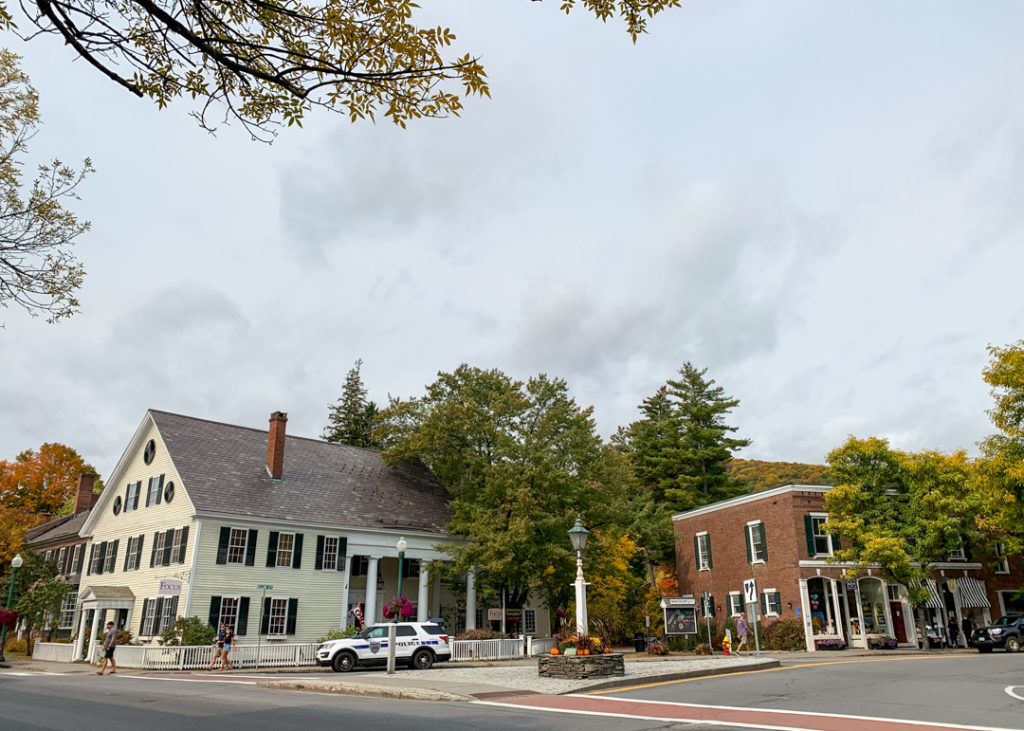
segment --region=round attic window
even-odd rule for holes
[[[170,503],[174,496],[174,491],[175,487],[173,482],[168,482],[164,488],[163,498],[165,503]]]
[[[122,506],[122,499],[120,496],[116,496],[113,503],[112,509],[114,514],[117,515],[121,512]]]
[[[152,463],[155,453],[155,440],[151,439],[147,443],[144,450],[144,461],[147,466]]]

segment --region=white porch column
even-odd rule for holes
[[[350,586],[350,572],[352,559],[351,555],[345,555],[343,570],[344,572],[342,598],[342,613],[340,625],[342,630],[345,630],[348,626]]]
[[[95,609],[93,615],[93,619],[87,647],[88,654],[87,661],[92,661],[92,651],[94,640],[98,631],[101,615],[105,616],[106,612]]]
[[[124,629],[127,631],[131,631],[133,612],[134,605],[127,608],[126,611],[125,625]],[[176,620],[177,616],[173,619]]]
[[[364,624],[369,625],[375,623],[377,618],[376,595],[377,591],[378,571],[378,563],[381,557],[369,556],[368,563],[366,581],[365,609]]]
[[[799,586],[802,618],[804,626],[806,650],[810,652],[815,651],[813,626],[809,609],[810,604],[807,583],[807,579],[799,579]]]
[[[846,641],[845,630],[842,621],[842,616],[840,609],[839,598],[837,588],[839,584],[839,580],[830,580],[830,585],[834,615],[834,625],[840,638]]]
[[[73,661],[77,661],[81,658],[86,634],[86,625],[87,611],[83,607],[80,611],[80,620],[78,636],[75,646],[75,652]]]
[[[476,629],[476,607],[475,574],[475,570],[470,569],[467,573],[466,582],[466,614],[465,627],[467,631]]]
[[[417,614],[417,622],[424,622],[428,620],[429,583],[429,572],[426,561],[424,558],[420,563],[418,579]]]

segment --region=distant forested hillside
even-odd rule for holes
[[[828,466],[787,462],[775,462],[740,459],[732,459],[727,468],[730,476],[745,483],[749,492],[754,492],[791,483],[816,484],[830,484],[826,476]]]

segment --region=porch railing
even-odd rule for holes
[[[190,670],[207,668],[213,660],[216,649],[210,646],[149,646],[119,645],[115,653],[115,660],[119,666],[127,668],[157,670]],[[258,645],[235,645],[228,657],[235,668],[303,667],[316,665],[317,643],[269,644]],[[92,654],[94,662],[102,661],[103,649],[97,644]]]
[[[470,640],[454,641],[450,642],[452,651],[451,662],[480,660],[506,660],[524,658],[524,641],[520,639],[493,639],[491,640]]]

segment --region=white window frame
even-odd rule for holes
[[[140,625],[140,636],[155,636],[154,629],[155,624],[158,620],[155,615],[156,613],[156,597],[152,597],[145,601],[146,609],[145,614]]]
[[[280,568],[290,568],[293,566],[295,551],[295,538],[296,534],[293,532],[280,532],[278,535],[277,549],[275,555],[275,567]],[[286,538],[290,538],[290,546],[286,549],[282,549],[282,541]],[[287,559],[282,558],[286,555]]]
[[[58,549],[57,560],[57,564],[58,570],[60,574],[64,574],[64,568],[66,564],[68,547],[65,546]]]
[[[764,522],[759,519],[754,521],[749,521],[746,525],[746,538],[750,552],[752,564],[762,564],[766,562],[766,558],[759,558],[754,541],[754,530],[751,529],[756,526],[764,526]],[[764,535],[764,542],[762,545],[762,552],[766,555],[766,545],[767,541],[766,534],[766,530],[759,531]]]
[[[781,602],[781,595],[776,588],[767,588],[762,593],[764,597],[766,611],[764,616],[775,617],[780,616],[782,611]],[[773,611],[771,600],[770,597],[778,595],[778,607],[777,611]]]
[[[138,509],[139,497],[141,490],[141,481],[136,481],[127,485],[125,500],[123,510],[126,512],[133,511]]]
[[[162,475],[149,477],[149,481],[147,487],[147,506],[153,506],[159,504],[157,500],[162,500],[163,481],[160,479]]]
[[[709,558],[710,548],[710,537],[708,531],[704,531],[696,534],[697,544],[697,562],[699,571],[710,571],[711,569]]]
[[[116,569],[115,541],[109,541],[106,546],[105,554],[102,563],[103,569],[103,573],[113,573]]]
[[[730,591],[727,598],[727,605],[728,615],[731,617],[739,616],[743,614],[744,603],[743,602],[743,595],[741,591]]]
[[[959,547],[950,551],[948,556],[948,560],[953,561],[966,561],[966,554],[962,535],[959,540]]]
[[[248,551],[248,546],[249,530],[246,528],[239,528],[231,527],[230,529],[226,560],[226,565],[245,565]],[[243,537],[241,544],[239,544],[235,541],[236,533],[241,533]],[[232,558],[234,551],[240,557],[236,560]]]
[[[339,571],[338,550],[340,543],[340,538],[337,536],[324,536],[324,541],[322,557],[322,570],[331,571]]]
[[[74,620],[77,608],[78,592],[77,588],[67,592],[62,600],[60,611],[60,619],[58,629],[72,629],[74,626]]]
[[[138,546],[139,536],[129,536],[127,543],[127,547],[128,555],[126,567],[125,571],[137,570],[139,561]]]
[[[815,551],[815,557],[831,557],[834,553],[835,547],[832,542],[833,537],[824,527],[828,517],[827,513],[811,513],[810,515]],[[818,545],[819,539],[825,539],[827,546],[826,552],[820,551]],[[818,532],[819,526],[822,532]]]
[[[185,563],[185,554],[187,550],[184,541],[184,527],[175,529],[173,536],[173,541],[170,564],[181,563]],[[177,560],[180,554],[181,560]]]
[[[524,610],[523,616],[524,620],[523,625],[524,634],[536,634],[537,630],[536,621],[536,610],[528,608]]]
[[[72,556],[69,574],[75,574],[78,570],[78,564],[85,546],[85,544],[78,543],[74,547],[74,552]]]
[[[1010,570],[1005,545],[1003,542],[998,542],[994,545],[996,562],[992,573],[999,574],[1009,574]]]
[[[165,596],[161,606],[161,615],[158,622],[158,629],[156,633],[158,635],[162,634],[165,629],[173,625],[176,619],[175,614],[171,614],[174,608],[174,603],[170,600],[174,597]]]
[[[270,610],[268,614],[268,623],[267,638],[287,638],[287,622],[289,601],[289,597],[271,597]],[[283,607],[283,613],[279,613],[275,616],[275,609],[278,607]],[[275,632],[276,624],[279,623],[280,628],[280,632]]]
[[[166,546],[166,531],[161,530],[155,533],[154,542],[154,567],[163,565],[163,556]]]
[[[228,625],[234,633],[237,631],[237,625],[240,601],[241,596],[222,596],[219,609],[218,620],[218,625],[223,624]]]

